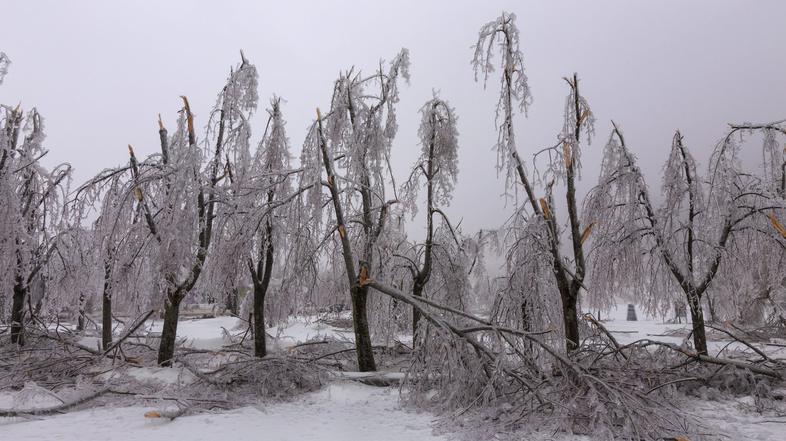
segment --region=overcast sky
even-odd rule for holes
[[[259,70],[261,107],[274,92],[287,100],[283,110],[296,156],[316,107],[328,108],[332,84],[340,70],[353,66],[368,71],[406,46],[411,52],[411,86],[403,88],[399,109],[400,131],[393,148],[393,166],[400,182],[417,156],[418,109],[436,90],[457,109],[460,135],[460,176],[450,214],[464,219],[465,231],[496,226],[504,219],[503,181],[495,176],[492,146],[496,139],[493,118],[499,83],[491,80],[487,91],[474,81],[470,60],[479,27],[505,11],[517,13],[527,74],[534,98],[528,119],[518,118],[516,128],[520,152],[524,157],[554,142],[562,124],[562,109],[568,89],[561,78],[578,71],[583,92],[595,112],[597,139],[584,149],[584,191],[595,183],[600,155],[613,119],[623,128],[628,144],[638,156],[653,188],[660,185],[658,173],[666,157],[674,130],[679,128],[703,168],[713,144],[723,135],[727,122],[770,121],[786,118],[786,1],[675,1],[643,2],[621,1],[393,1],[362,1],[201,2],[3,1],[0,47],[14,62],[0,90],[0,103],[38,107],[46,119],[48,156],[44,164],[73,163],[78,183],[104,168],[127,161],[126,144],[133,144],[139,155],[158,151],[157,113],[173,128],[182,95],[188,95],[200,126],[205,124],[209,110],[241,48]],[[265,124],[261,110],[254,121],[258,137]]]

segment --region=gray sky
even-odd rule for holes
[[[496,138],[493,122],[498,83],[492,80],[487,91],[474,81],[470,62],[478,28],[504,11],[517,13],[527,73],[535,100],[527,119],[519,118],[516,127],[520,152],[524,157],[554,142],[562,123],[562,109],[568,89],[561,78],[578,71],[583,92],[595,112],[597,139],[584,150],[584,190],[596,181],[599,158],[613,118],[624,130],[628,144],[638,156],[653,188],[660,185],[658,173],[666,157],[674,130],[679,128],[703,168],[710,150],[730,122],[786,119],[786,1],[674,1],[646,2],[616,1],[482,1],[364,1],[217,2],[6,1],[1,10],[0,47],[14,61],[0,91],[0,103],[37,106],[47,120],[48,165],[66,161],[76,166],[76,182],[127,160],[126,144],[133,144],[139,155],[157,151],[157,112],[173,127],[182,94],[189,97],[199,125],[204,125],[210,108],[241,48],[260,71],[261,108],[273,92],[288,100],[283,109],[296,155],[317,106],[328,108],[332,83],[339,71],[353,65],[368,71],[375,68],[380,58],[390,59],[404,46],[411,50],[412,85],[403,88],[399,112],[400,130],[393,150],[393,166],[400,183],[417,155],[417,111],[435,89],[457,109],[460,135],[460,176],[450,214],[464,220],[465,230],[497,226],[504,218],[503,181],[495,176],[492,146]],[[259,137],[265,121],[260,110],[254,124]]]

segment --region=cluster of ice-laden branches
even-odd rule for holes
[[[481,432],[486,430],[497,434],[514,433],[522,429],[544,435],[561,431],[611,439],[639,439],[658,440],[687,435],[690,439],[712,439],[718,435],[683,410],[686,396],[701,396],[706,390],[756,396],[766,401],[769,388],[781,381],[783,362],[766,358],[754,363],[700,355],[672,344],[643,340],[622,347],[601,324],[591,316],[585,316],[585,337],[580,348],[569,354],[547,340],[552,331],[527,332],[519,328],[505,327],[457,308],[453,308],[371,281],[371,287],[417,309],[424,322],[419,329],[422,341],[414,353],[403,384],[408,392],[406,399],[415,404],[442,413],[454,428],[462,426]]]
[[[474,55],[472,61],[476,81],[481,77],[485,88],[495,67],[493,59],[498,46],[500,54],[499,66],[502,71],[501,80],[500,96],[497,104],[495,121],[498,127],[498,138],[494,148],[497,154],[497,172],[505,175],[505,189],[515,189],[515,184],[518,178],[518,166],[522,165],[515,157],[517,148],[513,126],[516,108],[524,114],[533,100],[524,67],[524,61],[520,46],[519,30],[515,24],[516,15],[511,13],[503,13],[500,17],[482,26],[479,32],[478,40],[474,46]]]

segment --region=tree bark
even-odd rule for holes
[[[76,332],[80,333],[84,332],[86,324],[86,313],[85,309],[86,296],[84,291],[81,291],[78,302],[78,312]]]
[[[179,315],[179,309],[182,297],[174,293],[167,293],[167,301],[165,305],[165,314],[158,355],[158,364],[161,366],[171,366],[174,356],[176,337]]]
[[[376,368],[367,318],[367,300],[369,287],[356,284],[351,290],[351,296],[353,315],[353,321],[356,343],[356,349],[358,364],[358,370],[361,372],[369,372],[376,371]]]
[[[260,358],[265,357],[267,353],[266,344],[265,304],[265,299],[267,286],[262,286],[262,284],[254,284],[253,293],[253,318],[254,340],[254,356]]]
[[[264,261],[264,267],[262,268],[261,261],[258,263],[256,276],[252,278],[254,282],[254,295],[253,302],[254,324],[254,340],[255,356],[260,358],[266,356],[267,352],[266,348],[265,299],[271,278],[274,259],[274,247],[272,241],[272,224],[268,221],[266,227],[266,236],[264,241],[264,257],[260,256]],[[260,279],[260,270],[263,272]]]
[[[692,331],[695,350],[699,354],[704,355],[708,355],[703,313],[700,296],[696,295],[688,294],[689,304],[692,322]]]
[[[227,296],[226,303],[226,309],[228,309],[232,315],[238,315],[239,313],[238,291],[235,287]]]
[[[413,348],[417,345],[416,332],[420,321],[421,315],[417,307],[413,307],[413,320],[412,324],[413,344]],[[414,297],[422,297],[425,284],[420,283],[420,281],[416,278],[412,293]]]
[[[709,315],[710,315],[710,322],[713,323],[717,323],[718,321],[716,314],[715,305],[711,295],[709,293],[705,293],[704,296],[706,297]]]
[[[104,262],[104,282],[102,296],[102,346],[104,350],[108,349],[112,343],[112,305],[111,282],[111,274],[112,266],[110,261],[111,257],[108,257]]]
[[[578,349],[580,340],[578,324],[577,304],[576,300],[578,296],[574,296],[563,302],[563,315],[564,329],[566,341],[566,348],[568,352]]]
[[[27,289],[23,281],[18,277],[17,278],[13,290],[11,316],[11,342],[20,346],[24,345],[23,331],[24,327],[24,306],[27,295]]]
[[[577,349],[579,344],[579,335],[577,311],[578,294],[583,282],[585,274],[585,261],[581,239],[579,215],[576,198],[575,179],[575,166],[574,153],[570,147],[566,147],[567,151],[566,164],[566,179],[567,183],[566,198],[575,266],[575,276],[570,280],[567,299],[563,296],[563,310],[566,339],[566,345],[568,352]],[[581,113],[579,88],[577,74],[574,73],[572,83],[574,99],[574,110],[576,117],[576,123],[574,129],[574,138],[577,147],[581,134],[581,124],[584,117]]]

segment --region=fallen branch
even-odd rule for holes
[[[616,350],[627,360],[628,356],[623,352],[619,351],[620,349],[620,345],[610,332],[598,321],[589,313],[584,315],[585,319],[589,321],[608,338]]]
[[[667,348],[684,355],[692,359],[702,362],[725,366],[731,366],[740,369],[746,370],[763,375],[779,379],[783,379],[782,374],[776,370],[750,363],[733,360],[714,357],[707,355],[695,353],[674,344],[644,339],[636,341],[620,348],[622,350],[632,347],[643,347],[655,345]]]
[[[101,355],[106,355],[121,344],[125,340],[135,332],[141,325],[145,323],[150,316],[154,313],[154,310],[150,310],[145,314],[139,320],[134,322],[135,324],[130,328],[116,341],[105,350],[103,352]]]
[[[748,342],[728,331],[708,324],[705,324],[706,327],[723,333],[729,336],[736,341],[746,346],[752,350],[757,354],[762,357],[763,360],[771,362],[777,364],[781,364],[767,356],[765,353]]]
[[[96,398],[108,392],[109,388],[103,388],[93,393],[89,394],[74,401],[55,406],[43,408],[23,409],[18,410],[12,409],[6,409],[0,410],[0,417],[15,417],[38,416],[44,416],[63,412]]]

